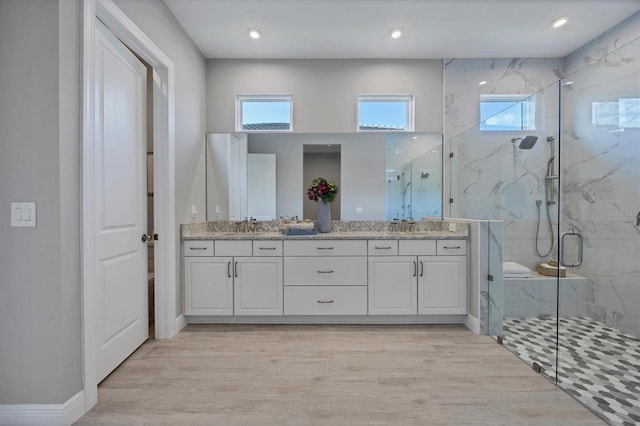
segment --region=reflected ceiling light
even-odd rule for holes
[[[390,33],[390,37],[393,39],[397,39],[401,37],[402,35],[402,29],[400,28],[394,28],[396,29],[392,29]]]
[[[561,27],[565,25],[568,21],[568,18],[566,17],[559,17],[554,20],[553,20],[551,24],[552,28],[556,29]]]
[[[574,83],[574,81],[567,81],[563,84],[566,85],[573,85]]]
[[[419,138],[417,136],[413,136],[412,138],[413,140],[417,140]]]
[[[486,85],[488,82],[485,80],[481,81],[477,84],[480,86]]]
[[[261,34],[259,30],[254,28],[252,28],[248,30],[248,35],[253,39],[259,39],[261,36]]]

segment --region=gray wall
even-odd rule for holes
[[[80,186],[81,154],[81,77],[80,44],[81,31],[80,0],[0,0],[0,177],[0,242],[3,255],[0,260],[0,404],[62,404],[82,389],[81,304]],[[176,64],[176,218],[178,223],[190,221],[190,206],[195,203],[202,213],[205,209],[204,173],[205,95],[205,60],[162,2],[151,0],[122,0],[116,2]],[[38,211],[36,228],[10,228],[10,201],[36,201]],[[178,313],[182,310],[182,289],[178,286]],[[181,283],[180,261],[177,257],[177,283]]]
[[[207,133],[230,133],[235,131],[235,94],[247,94],[280,93],[293,95],[293,128],[295,133],[344,133],[355,132],[357,115],[356,98],[357,94],[413,94],[415,98],[415,132],[442,132],[442,60],[433,59],[421,60],[252,60],[208,59],[207,64]]]
[[[79,70],[79,2],[74,0],[32,0],[24,1],[0,0],[0,132],[0,239],[3,254],[0,262],[0,404],[34,403],[61,404],[82,389],[79,244],[79,115],[80,83]],[[10,201],[35,201],[37,205],[37,228],[10,228]]]
[[[176,218],[177,224],[192,222],[190,206],[195,205],[201,215],[194,220],[201,221],[205,220],[206,203],[205,192],[205,116],[206,110],[205,59],[164,3],[156,0],[115,0],[116,5],[175,63],[175,188]],[[176,281],[177,285],[176,310],[177,314],[183,313],[182,288],[181,251],[179,247],[176,252]],[[179,226],[175,231],[179,243]]]

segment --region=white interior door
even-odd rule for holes
[[[147,230],[146,201],[146,68],[102,23],[97,22],[95,57],[96,80],[95,175],[95,245],[97,262],[96,269],[96,302],[97,380],[101,381],[141,344],[148,338],[147,269],[147,244],[141,240]]]

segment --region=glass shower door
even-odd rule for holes
[[[640,424],[640,108],[640,40],[636,40],[610,53],[602,59],[583,68],[562,80],[561,199],[562,207],[560,221],[563,236],[560,246],[561,259],[566,267],[566,277],[558,277],[558,384],[610,424]]]

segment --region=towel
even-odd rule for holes
[[[532,271],[528,268],[515,262],[503,262],[503,278],[521,278],[528,277],[532,276]]]

